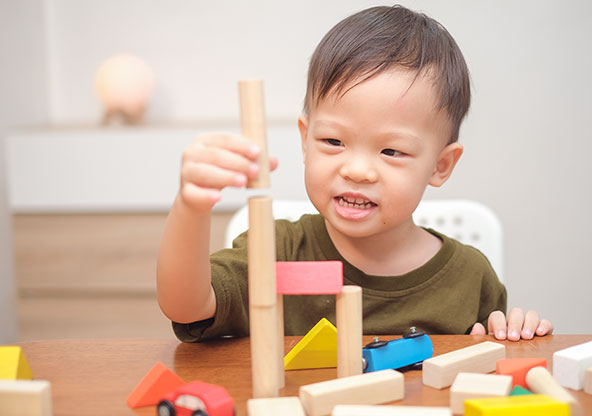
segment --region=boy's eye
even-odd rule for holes
[[[329,138],[330,139],[324,139],[324,141],[328,144],[332,146],[341,146],[342,144],[342,142],[341,141],[337,139],[333,139]]]
[[[387,156],[395,156],[402,155],[403,153],[394,149],[384,149],[380,152],[383,154]]]

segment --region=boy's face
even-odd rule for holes
[[[367,237],[395,230],[412,223],[411,215],[419,203],[428,184],[439,186],[447,179],[462,152],[462,147],[459,143],[447,144],[451,127],[444,112],[435,111],[435,97],[432,85],[424,76],[418,77],[413,84],[414,72],[396,69],[382,73],[350,89],[343,96],[331,95],[310,108],[309,115],[299,119],[305,166],[305,184],[310,199],[325,219],[330,230],[351,237]]]

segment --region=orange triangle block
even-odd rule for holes
[[[0,349],[0,379],[19,380],[31,380],[34,378],[25,356],[20,346],[2,346]]]
[[[321,368],[331,368],[337,366],[337,330],[335,326],[325,318],[322,318],[298,343],[284,358],[284,365],[286,370]]]
[[[496,374],[509,375],[513,377],[513,386],[517,385],[527,389],[525,380],[526,374],[531,368],[539,366],[547,368],[547,360],[544,358],[510,358],[508,359],[502,359],[497,361],[496,366]]]
[[[178,388],[186,384],[182,379],[170,370],[161,362],[157,362],[130,394],[127,398],[126,402],[130,408],[135,408],[145,406],[157,405],[160,400],[165,394]]]

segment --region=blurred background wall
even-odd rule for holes
[[[392,3],[355,0],[277,2],[269,0],[200,2],[179,0],[165,2],[123,1],[29,0],[17,2],[1,1],[0,41],[5,62],[0,66],[1,97],[0,130],[6,139],[8,209],[0,212],[7,223],[7,210],[19,224],[29,224],[31,214],[126,214],[123,224],[137,222],[138,215],[157,214],[151,250],[156,250],[163,218],[177,189],[180,152],[199,131],[226,129],[238,131],[237,79],[253,77],[264,78],[271,152],[280,155],[280,167],[274,177],[275,198],[305,198],[296,124],[304,93],[308,60],[320,38],[339,20],[368,6]],[[429,189],[425,198],[464,198],[477,200],[494,209],[504,226],[505,276],[509,293],[509,305],[536,310],[554,322],[559,333],[591,333],[589,300],[592,287],[589,268],[592,198],[588,177],[588,155],[592,153],[592,135],[590,127],[592,57],[588,51],[592,32],[592,3],[584,1],[500,1],[492,2],[420,0],[401,2],[412,9],[425,12],[443,24],[457,40],[472,72],[473,104],[460,136],[466,150],[451,180],[441,189]],[[93,80],[99,65],[110,56],[123,52],[141,57],[155,73],[155,87],[144,125],[131,128],[101,128],[102,108],[95,94]],[[214,214],[224,218],[244,200],[243,193],[230,191]],[[2,261],[1,297],[11,292],[9,262]],[[3,255],[9,258],[8,227],[2,226]],[[154,274],[147,268],[140,287],[153,285]],[[21,258],[24,265],[41,261]]]

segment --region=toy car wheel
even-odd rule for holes
[[[379,348],[387,345],[389,343],[386,341],[379,340],[376,337],[374,341],[367,344],[364,348],[368,349]]]
[[[160,416],[175,416],[176,412],[173,403],[167,400],[160,401],[157,407],[157,415]]]
[[[197,410],[191,414],[193,415],[191,416],[208,416],[208,415],[205,411],[201,410]]]

